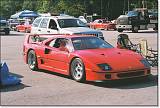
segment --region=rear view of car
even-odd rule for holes
[[[16,31],[21,32],[30,33],[31,29],[31,21],[27,20],[25,20],[25,21],[20,23],[20,24],[16,26]]]

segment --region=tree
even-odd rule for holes
[[[158,0],[6,0],[1,0],[1,10],[0,8],[1,16],[2,16],[6,18],[10,18],[11,15],[14,14],[19,11],[26,10],[30,10],[42,13],[46,12],[55,13],[64,13],[75,16],[83,15],[83,13],[87,13],[89,15],[93,15],[93,13],[97,13],[97,14],[102,16],[103,17],[109,17],[110,19],[114,19],[118,17],[120,15],[125,13],[123,12],[128,10],[128,1],[129,1],[129,6],[131,11],[134,8],[139,8],[143,7],[142,5],[142,1],[146,1],[145,4],[146,2],[145,6],[149,9],[155,8],[158,9]]]
[[[22,11],[23,10],[34,10],[32,11],[36,10],[36,5],[37,3],[36,2],[38,1],[34,0],[24,0],[23,3]]]

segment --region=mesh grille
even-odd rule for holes
[[[124,73],[119,73],[117,76],[120,78],[124,78],[133,77],[140,76],[144,75],[144,71],[136,71],[138,72],[134,72]]]

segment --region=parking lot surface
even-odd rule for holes
[[[66,76],[43,70],[37,71],[31,71],[25,63],[24,63],[22,54],[23,46],[23,42],[25,37],[25,33],[21,33],[12,31],[10,35],[1,35],[1,60],[7,62],[9,69],[10,73],[15,75],[21,79],[22,81],[20,85],[5,87],[1,88],[1,105],[157,105],[158,103],[157,71],[157,67],[152,68],[151,72],[152,76],[147,79],[133,79],[117,81],[109,82],[105,82],[99,83],[93,82],[79,83],[73,80]],[[149,46],[153,48],[153,49],[157,49],[157,32],[150,30],[145,30],[138,33],[132,33],[129,31],[125,31],[124,33],[128,34],[130,39],[134,43],[138,43],[142,38],[147,39]],[[106,40],[114,46],[116,46],[117,38],[119,33],[116,31],[102,31]]]

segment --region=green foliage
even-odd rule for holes
[[[118,16],[128,10],[128,1],[129,1],[129,4],[130,10],[134,8],[138,8],[142,7],[142,0],[1,0],[0,2],[1,7],[0,8],[1,17],[2,16],[6,18],[10,18],[11,15],[14,14],[19,11],[26,10],[32,10],[41,13],[47,12],[54,13],[65,13],[76,17],[85,13],[89,14],[87,15],[92,15],[93,13],[97,13],[97,14],[102,16],[103,17],[108,17],[111,19],[117,18]],[[147,8],[158,8],[158,0],[144,0],[146,1],[147,1],[145,6],[147,6]]]

